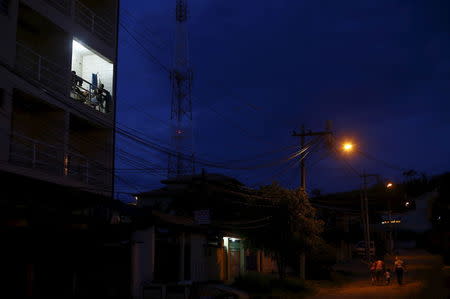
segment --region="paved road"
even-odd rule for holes
[[[353,274],[349,282],[345,283],[339,287],[320,288],[319,293],[307,298],[316,299],[329,299],[362,298],[367,299],[380,298],[384,299],[393,298],[417,298],[446,299],[450,298],[450,295],[444,285],[441,259],[437,256],[432,255],[422,251],[410,251],[408,252],[401,252],[401,256],[407,264],[407,272],[404,279],[405,281],[404,285],[398,286],[394,276],[391,285],[376,286],[372,286],[370,280],[367,267],[360,262],[356,262],[345,267],[341,270],[351,271]],[[385,260],[388,267],[392,269],[393,261],[392,257]]]

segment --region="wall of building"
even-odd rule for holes
[[[132,249],[132,286],[131,286],[133,298],[141,298],[142,294],[142,288],[144,284],[152,282],[154,275],[155,262],[154,258],[155,252],[155,227],[151,227],[145,230],[140,230],[133,233],[132,242],[133,242]]]
[[[206,246],[206,235],[192,233],[190,236],[190,242],[191,248],[190,252],[191,254],[190,258],[191,268],[191,281],[204,281],[208,280],[208,270],[207,266],[208,258],[208,254]]]
[[[271,257],[270,255],[265,253],[261,251],[260,254],[261,259],[260,260],[260,272],[269,274],[270,273],[277,273],[278,271],[276,260]]]
[[[2,36],[2,45],[0,48],[0,62],[12,66],[14,62],[15,49],[16,27],[18,10],[18,6],[16,1],[9,1],[8,14],[0,14],[0,25]]]
[[[117,1],[103,0],[80,0],[80,2],[84,4],[101,17],[107,20],[113,18],[115,14],[117,7]]]
[[[0,80],[0,164],[8,161],[9,154],[9,150],[11,122],[12,100],[12,83],[8,81]],[[4,70],[0,69],[0,78]]]
[[[104,84],[104,88],[112,94],[113,88],[113,65],[100,57],[94,54],[92,55],[86,55],[82,57],[82,77],[86,79],[87,81],[92,82],[92,74],[97,74],[99,82]]]
[[[69,33],[64,31],[59,27],[27,6],[21,4],[19,7],[17,34],[16,40],[30,48],[38,54],[50,60],[63,70],[67,71],[70,69],[71,53],[71,38]]]
[[[47,143],[57,146],[62,146],[64,142],[63,138],[65,129],[64,124],[64,111],[51,109],[38,111],[21,109],[14,105],[12,117],[12,130],[16,133]],[[20,101],[20,98],[14,98],[15,104]]]
[[[72,53],[72,57],[71,70],[74,70],[78,76],[84,78],[83,75],[83,56],[79,54],[77,54],[74,50]]]

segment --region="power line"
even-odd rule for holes
[[[167,67],[156,58],[140,41],[135,37],[133,33],[129,30],[121,23],[118,24],[132,37],[134,41],[144,49],[147,54],[155,64],[156,64],[163,70],[169,74],[171,73],[170,69]]]
[[[210,106],[203,103],[207,109],[211,110],[212,111],[231,124],[231,125],[239,130],[243,133],[248,137],[250,137],[259,142],[262,142],[267,144],[271,144],[264,140],[251,134],[244,128],[232,121],[227,117]],[[138,45],[142,47],[149,56],[153,62],[154,62],[159,65],[162,69],[170,74],[172,72],[158,60],[142,43],[137,40],[136,36],[133,35],[130,31],[125,28],[123,24],[120,26],[124,27],[125,31],[130,34],[130,35],[138,44]],[[193,96],[190,98],[195,99],[199,99]],[[248,104],[248,106],[252,106],[250,105]]]
[[[399,171],[403,171],[401,172],[408,170],[405,168],[403,168],[392,164],[382,160],[374,157],[375,156],[370,155],[367,153],[360,150],[357,150],[357,152],[366,158],[370,160],[374,161],[383,165],[387,167],[388,168]]]

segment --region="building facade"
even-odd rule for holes
[[[120,214],[124,207],[113,200],[115,111],[116,93],[117,36],[119,0],[0,0],[1,45],[0,50],[0,178],[2,185],[0,192],[0,230],[4,253],[0,258],[0,286],[6,298],[67,298],[78,298],[115,296],[126,299],[130,290],[130,248],[129,241],[132,228],[130,221],[123,223]]]
[[[184,293],[185,289],[179,289],[179,284],[201,284],[214,282],[231,283],[235,278],[248,272],[257,272],[271,274],[278,273],[276,260],[264,251],[246,247],[244,238],[233,224],[254,218],[254,208],[234,204],[239,200],[245,200],[247,192],[251,191],[236,179],[218,174],[207,174],[203,171],[202,174],[185,176],[163,180],[164,187],[135,195],[136,208],[149,211],[149,217],[153,217],[155,225],[134,232],[132,246],[132,294],[134,298],[142,298],[148,296],[152,298],[168,298],[177,292]]]
[[[2,28],[2,45],[0,52],[0,170],[55,183],[110,195],[113,183],[115,88],[117,49],[118,0],[0,0],[0,28]]]

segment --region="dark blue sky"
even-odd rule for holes
[[[450,170],[450,97],[450,2],[446,0],[351,0],[341,1],[301,0],[241,1],[219,0],[191,0],[189,30],[191,62],[194,72],[193,104],[196,152],[199,157],[217,161],[223,161],[256,155],[274,149],[295,144],[299,141],[289,135],[303,123],[310,129],[322,130],[327,119],[332,120],[337,139],[353,139],[362,150],[380,159],[402,167],[432,174]],[[119,52],[118,122],[145,133],[151,138],[167,142],[169,131],[167,125],[170,114],[170,88],[168,78],[128,34],[121,30]],[[122,7],[137,18],[132,19],[122,11],[122,21],[158,60],[167,66],[171,66],[174,25],[174,0],[144,1],[122,1]],[[309,168],[308,189],[318,188],[327,193],[359,187],[359,180],[342,162],[330,157],[315,163],[325,151],[319,151],[307,162],[316,164]],[[279,179],[285,186],[295,187],[298,183],[298,170],[282,164],[272,168],[253,171],[214,171],[234,175],[249,186]],[[348,157],[349,162],[357,171],[365,170],[395,180],[401,180],[401,173],[357,155]],[[134,174],[119,172],[141,190],[154,188],[165,174]],[[164,156],[152,153],[118,138],[118,146],[163,167],[168,167]],[[119,190],[134,191],[128,186],[119,184]],[[284,157],[280,154],[269,156],[267,160]],[[130,168],[119,161],[117,168]],[[284,171],[277,179],[273,173]]]

